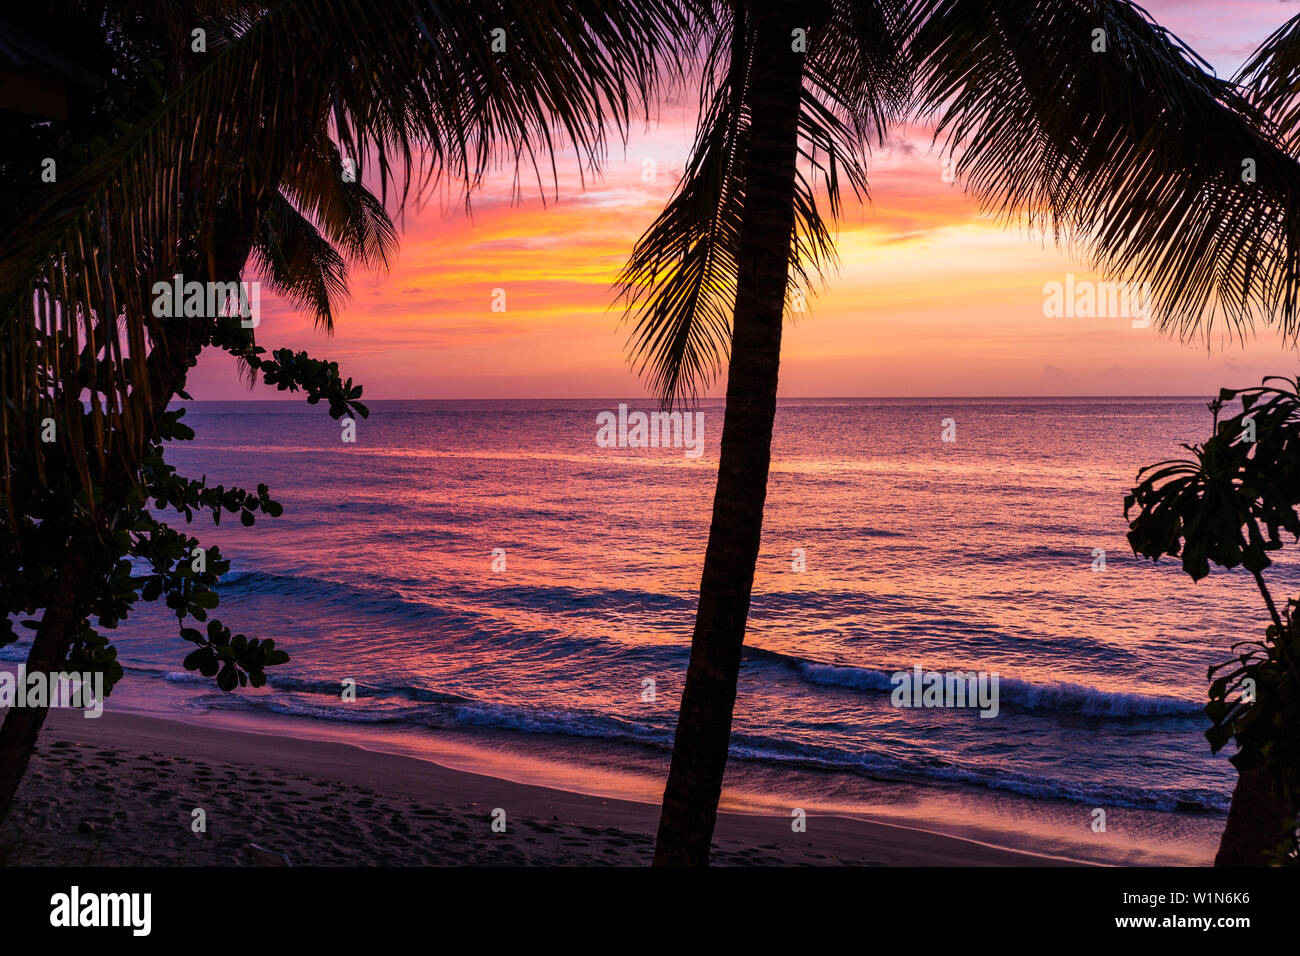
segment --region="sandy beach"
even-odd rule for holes
[[[293,866],[533,866],[644,866],[651,861],[657,806],[549,789],[451,769],[417,758],[376,752],[345,744],[225,730],[111,711],[95,721],[57,710],[52,714],[19,795],[13,818],[0,829],[0,856],[8,865],[187,866],[269,865],[249,844],[286,857]],[[809,815],[807,833],[793,833],[788,816],[722,813],[717,828],[713,863],[726,866],[790,866],[1043,865],[1041,857],[905,827],[830,816]],[[506,832],[492,832],[492,816],[497,807],[505,811]],[[203,810],[207,832],[193,832],[194,810]]]

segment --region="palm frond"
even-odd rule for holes
[[[690,397],[715,374],[728,347],[731,309],[738,266],[735,255],[738,249],[747,125],[743,95],[749,63],[743,11],[737,11],[735,24],[714,34],[704,66],[705,104],[692,150],[681,180],[670,202],[638,241],[616,283],[629,315],[637,315],[629,354],[666,404]]]
[[[252,261],[257,272],[272,289],[298,307],[313,312],[317,326],[332,332],[335,313],[349,294],[347,260],[284,195],[277,194],[261,223],[253,246]]]
[[[718,374],[728,353],[737,278],[750,117],[746,101],[753,36],[742,6],[717,22],[704,58],[702,108],[696,140],[679,185],[666,207],[641,237],[616,282],[619,295],[632,326],[628,357],[665,405],[690,400]],[[906,70],[899,65],[904,20],[885,4],[837,4],[831,20],[809,43],[799,121],[799,159],[795,187],[795,226],[790,239],[787,309],[796,295],[806,300],[826,271],[837,264],[832,226],[842,213],[843,191],[848,188],[858,200],[867,198],[866,149],[906,104]]]
[[[1294,155],[1300,147],[1300,14],[1288,21],[1268,38],[1252,55],[1237,74],[1236,82],[1247,88],[1253,103],[1271,118],[1278,127],[1289,151]]]
[[[356,176],[352,181],[345,180],[343,159],[337,148],[326,136],[324,128],[304,152],[296,169],[287,175],[281,187],[286,196],[301,210],[311,217],[332,243],[352,261],[363,267],[389,267],[398,245],[397,230],[382,200],[370,192]]]
[[[1149,283],[1157,327],[1188,337],[1199,331],[1208,336],[1220,320],[1240,335],[1257,321],[1276,323],[1293,340],[1298,331],[1296,295],[1300,269],[1300,170],[1272,129],[1232,84],[1216,78],[1187,46],[1126,0],[924,0],[911,10],[909,57],[917,65],[917,112],[937,119],[936,141],[958,156],[955,172],[985,208],[1005,220],[1019,221],[1081,248],[1100,272],[1133,283]],[[1094,30],[1104,31],[1106,52],[1093,52]],[[1253,163],[1255,182],[1242,174]]]
[[[685,17],[678,3],[612,4],[589,0],[560,4],[510,0],[471,4],[444,4],[426,0],[288,0],[270,5],[215,5],[208,52],[183,85],[93,162],[61,184],[0,245],[0,380],[7,399],[0,411],[5,448],[39,449],[40,408],[52,398],[39,382],[36,369],[49,365],[61,381],[62,361],[96,360],[111,370],[88,395],[100,459],[142,447],[140,427],[151,415],[142,362],[124,359],[146,355],[159,338],[151,333],[151,283],[186,269],[202,282],[234,279],[216,274],[215,221],[223,206],[260,206],[301,163],[317,162],[319,117],[328,116],[344,155],[376,164],[384,198],[392,187],[400,205],[412,188],[438,179],[455,183],[468,194],[493,163],[534,167],[568,144],[592,167],[603,158],[608,126],[625,132],[635,112],[649,104],[662,76],[671,74]],[[373,207],[370,224],[352,244],[370,256],[386,256],[384,221]],[[327,232],[331,198],[300,179],[303,203],[316,209]],[[60,399],[70,420],[80,408],[80,389]],[[70,448],[80,465],[88,502],[91,483],[83,449]],[[505,31],[506,51],[492,50],[493,30]],[[66,354],[55,344],[70,337],[85,345]],[[77,442],[71,428],[59,430],[60,444]]]

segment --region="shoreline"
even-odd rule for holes
[[[427,759],[367,749],[354,744],[224,728],[111,710],[93,721],[69,711],[52,711],[9,820],[0,831],[0,860],[21,865],[248,865],[260,862],[248,843],[287,857],[294,866],[401,865],[649,865],[658,817],[658,805],[522,783],[444,766]],[[726,810],[719,813],[713,860],[716,865],[1029,866],[1082,863],[910,826],[809,811],[806,833],[792,833],[791,816]],[[504,810],[506,832],[492,832],[493,810]],[[202,812],[207,832],[192,832],[197,810]]]
[[[1212,865],[1227,814],[1193,807],[1143,807],[1009,787],[983,786],[965,781],[755,761],[733,753],[719,805],[721,811],[787,817],[797,806],[816,816],[843,818],[938,834],[1066,864],[1199,867]],[[523,785],[658,807],[669,766],[669,752],[624,741],[485,726],[428,727],[404,721],[327,719],[268,708],[230,706],[270,696],[256,690],[238,698],[206,693],[193,681],[131,680],[118,686],[106,713],[143,716],[205,730],[240,731],[310,742],[332,742],[368,751],[409,757],[446,768]],[[1105,832],[1094,831],[1094,813],[1105,808]]]

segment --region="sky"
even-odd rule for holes
[[[917,396],[1208,395],[1222,386],[1250,386],[1267,374],[1296,374],[1297,356],[1266,329],[1244,344],[1234,338],[1183,343],[1124,318],[1045,317],[1044,284],[1096,280],[1083,260],[1045,240],[994,223],[944,175],[943,160],[925,128],[905,128],[870,155],[870,202],[848,204],[838,231],[839,267],[783,334],[781,397]],[[625,145],[614,140],[602,176],[581,182],[572,156],[561,166],[558,193],[548,179],[544,203],[535,184],[522,201],[511,202],[511,173],[491,177],[467,214],[463,205],[437,196],[404,212],[399,253],[387,272],[354,272],[351,301],[339,312],[333,337],[315,330],[310,318],[263,294],[257,342],[267,348],[289,346],[335,362],[365,388],[364,398],[638,398],[649,394],[628,358],[628,330],[611,284],[636,241],[668,199],[682,171],[696,120],[694,103],[668,102],[649,126],[639,123]],[[1148,0],[1144,7],[1226,77],[1300,6],[1275,0]],[[209,349],[189,379],[196,399],[280,398],[264,385],[250,391],[226,356]],[[705,394],[723,394],[725,372]]]

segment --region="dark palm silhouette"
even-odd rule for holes
[[[470,195],[487,170],[499,164],[533,169],[541,186],[544,166],[567,144],[592,168],[602,160],[609,128],[625,131],[634,111],[650,104],[663,63],[673,63],[683,21],[675,4],[616,4],[579,0],[556,6],[512,0],[447,5],[424,0],[287,0],[271,4],[205,0],[194,9],[158,0],[126,5],[67,0],[68,15],[97,22],[120,43],[142,34],[161,45],[167,69],[160,104],[144,116],[117,116],[127,126],[101,154],[9,225],[0,253],[0,375],[6,399],[0,406],[5,462],[1,529],[6,564],[20,570],[53,569],[1,611],[40,616],[27,666],[55,672],[93,631],[88,620],[113,601],[114,571],[124,556],[119,520],[140,495],[149,453],[161,439],[166,410],[204,346],[215,343],[253,362],[252,335],[234,344],[213,323],[163,321],[151,314],[152,284],[179,272],[198,281],[238,279],[250,255],[263,278],[330,327],[335,302],[346,289],[346,261],[383,261],[395,238],[383,202],[359,187],[363,169],[377,170],[383,197],[398,203],[439,181]],[[11,711],[0,733],[0,819],[12,800],[46,714],[41,707]],[[40,513],[42,463],[55,459],[79,480],[57,522]],[[39,423],[54,410],[63,422],[55,447],[42,448]],[[13,461],[35,461],[28,488],[15,487]],[[205,52],[191,53],[191,30],[205,29]],[[341,186],[344,156],[355,164],[355,182]],[[326,383],[348,395],[350,381]]]
[[[706,865],[724,776],[737,681],[760,541],[777,389],[783,313],[793,285],[806,284],[834,253],[818,202],[837,215],[842,183],[861,193],[867,184],[865,150],[893,121],[910,116],[931,118],[958,178],[988,210],[1053,234],[1108,276],[1150,284],[1157,326],[1187,335],[1223,324],[1242,330],[1257,320],[1275,322],[1294,337],[1300,256],[1300,173],[1279,130],[1236,86],[1212,76],[1192,51],[1133,4],[1117,0],[921,0],[914,2],[821,1],[718,4],[716,22],[707,25],[706,103],[692,156],[674,199],[639,242],[620,282],[635,322],[631,354],[665,403],[690,398],[727,361],[727,387],[718,476],[690,656],[654,857],[660,865]],[[1242,178],[1247,159],[1256,176]]]

